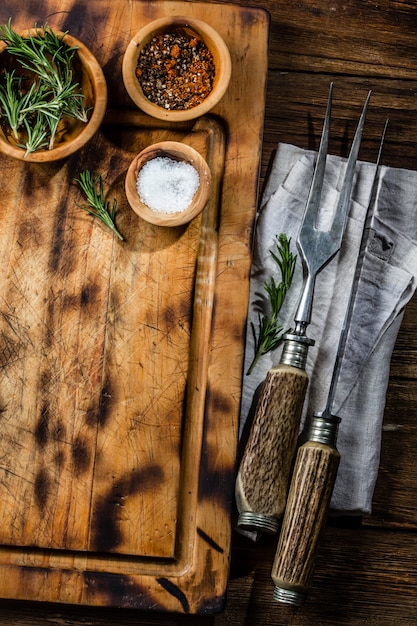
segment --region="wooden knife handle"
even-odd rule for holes
[[[274,535],[278,529],[278,521],[282,515],[285,507],[290,476],[299,430],[301,415],[308,383],[308,377],[305,370],[285,364],[279,364],[275,368],[271,368],[267,374],[257,406],[250,434],[239,469],[235,488],[236,502],[239,514],[238,528]]]
[[[311,584],[320,535],[325,523],[339,463],[340,456],[336,448],[322,443],[308,441],[298,450],[284,517],[271,575],[275,584],[274,599],[298,606],[302,604]]]

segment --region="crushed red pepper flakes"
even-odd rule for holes
[[[136,74],[144,94],[150,101],[168,110],[184,110],[192,108],[202,103],[212,90],[215,71],[213,56],[202,40],[179,28],[171,31],[155,35],[142,49],[138,59]]]

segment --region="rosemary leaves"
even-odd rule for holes
[[[73,118],[84,123],[88,122],[88,112],[85,108],[80,86],[75,77],[74,64],[77,57],[77,47],[67,45],[64,40],[66,33],[59,35],[46,25],[25,37],[13,31],[10,19],[8,24],[0,26],[0,41],[6,42],[6,50],[1,54],[7,56],[0,75],[0,119],[6,134],[12,137],[18,146],[25,149],[25,155],[37,150],[53,148],[60,128],[65,126],[65,119]]]
[[[277,347],[282,338],[282,326],[279,324],[278,317],[286,296],[288,290],[291,284],[296,262],[296,256],[291,253],[290,246],[291,240],[284,234],[280,234],[276,239],[276,247],[277,251],[271,250],[270,253],[280,271],[280,281],[278,284],[273,276],[263,284],[269,300],[270,315],[258,313],[259,325],[259,330],[257,334],[254,324],[252,322],[252,329],[255,340],[255,354],[247,373],[249,375],[253,370],[261,356]]]
[[[80,173],[79,178],[75,180],[79,185],[86,197],[88,202],[87,206],[78,205],[78,206],[104,223],[121,241],[125,240],[115,225],[115,218],[117,206],[117,202],[114,198],[112,208],[109,202],[105,200],[104,187],[101,173],[95,174],[88,169]]]

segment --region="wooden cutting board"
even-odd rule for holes
[[[197,2],[94,0],[81,4],[69,0],[2,0],[0,22],[10,19],[16,29],[46,24],[74,35],[89,46],[103,67],[109,87],[109,110],[103,126],[87,147],[64,162],[46,165],[23,163],[0,156],[2,187],[0,198],[0,331],[1,335],[0,380],[0,597],[19,599],[198,613],[216,612],[223,607],[227,583],[236,450],[250,266],[250,249],[256,209],[267,65],[268,15],[259,9]],[[122,54],[134,33],[150,19],[172,14],[198,16],[219,29],[230,49],[234,70],[228,93],[210,116],[186,125],[168,126],[139,113],[125,92],[121,77]],[[167,139],[184,141],[202,152],[215,172],[216,190],[202,215],[186,226],[169,229],[150,225],[133,214],[124,195],[124,176],[135,154],[150,143]],[[108,200],[117,199],[117,224],[125,239],[123,243],[79,207],[84,200],[74,180],[84,168],[102,173]]]

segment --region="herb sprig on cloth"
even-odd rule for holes
[[[291,252],[290,247],[291,239],[288,239],[286,235],[282,233],[276,237],[276,252],[270,249],[270,253],[280,271],[280,282],[277,282],[272,275],[269,280],[264,282],[264,288],[269,298],[270,315],[258,313],[259,325],[259,330],[257,334],[255,326],[252,322],[252,329],[255,341],[255,354],[248,370],[247,375],[251,374],[256,365],[259,361],[260,357],[277,347],[281,340],[283,327],[279,324],[278,317],[286,296],[288,290],[291,284],[295,267],[297,257]]]
[[[88,202],[87,206],[77,205],[82,209],[99,219],[116,234],[121,241],[125,240],[115,225],[115,218],[117,206],[117,201],[113,198],[113,204],[111,208],[109,201],[105,200],[104,188],[102,175],[93,173],[89,170],[85,170],[79,174],[79,178],[75,180],[79,185],[86,197]]]

